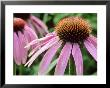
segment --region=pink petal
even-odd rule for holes
[[[37,36],[36,34],[35,34],[33,30],[28,27],[25,26],[24,34],[27,38],[28,39],[28,43],[29,43],[34,40],[39,38]],[[28,49],[30,47],[29,45]]]
[[[57,42],[59,43],[54,44],[46,53],[43,58],[40,64],[39,70],[38,73],[40,75],[45,75],[46,74],[46,70],[47,70],[49,65],[52,60],[53,57],[58,49],[61,45],[61,42]]]
[[[36,52],[37,52],[37,50],[41,48],[41,46],[45,45],[46,44],[52,40],[53,40],[53,38],[47,41],[44,41],[37,43],[35,48],[30,52],[28,56],[30,57],[31,56]]]
[[[37,32],[40,33],[41,37],[45,36],[47,33],[43,33],[45,32],[42,30],[43,29],[39,27],[39,25],[33,22],[33,26],[34,25]]]
[[[48,32],[48,30],[46,29],[48,29],[46,25],[38,18],[34,16],[31,15],[30,19],[32,20],[34,25],[41,34],[47,34]]]
[[[97,38],[91,35],[88,37],[88,41],[90,41],[97,49]]]
[[[90,41],[86,40],[85,39],[84,44],[85,46],[89,52],[93,57],[97,62],[97,49],[96,48]]]
[[[36,40],[37,44],[36,42],[36,47],[30,52],[28,56],[30,57],[32,55],[42,46],[46,44],[52,40],[53,40],[53,39],[55,35],[52,33],[51,34],[46,36],[46,37],[35,40],[33,40],[30,44],[34,43]],[[28,45],[26,47],[30,45],[28,43]],[[54,36],[53,37],[53,35],[54,35]]]
[[[17,35],[14,31],[14,47],[13,48],[14,60],[17,65],[20,65],[21,63],[20,53],[19,40]]]
[[[29,27],[26,25],[24,29],[24,34],[27,33],[27,35],[26,36],[31,38],[27,41],[31,42],[33,40],[38,39],[38,37],[34,31]]]
[[[27,25],[37,33],[39,32],[35,29],[35,28],[32,23],[32,20],[28,20],[27,23]]]
[[[53,41],[51,41],[45,45],[46,46],[41,47],[41,49],[36,52],[29,60],[25,65],[26,67],[28,65],[29,68],[30,66],[37,57],[43,52],[55,44],[60,40],[58,39],[60,38],[56,37],[51,40]]]
[[[83,75],[83,60],[80,48],[78,44],[76,43],[73,45],[72,54],[74,58],[76,69],[77,76],[78,75]]]
[[[36,23],[40,25],[45,29],[47,29],[47,26],[38,18],[32,15],[31,15],[30,19],[34,21]],[[48,30],[46,30],[47,32],[48,34]]]
[[[24,45],[25,47],[28,42],[27,38],[24,36],[24,34],[19,31],[18,33],[20,44],[19,42],[20,48],[20,54],[22,62],[22,64],[25,64],[27,59],[27,52],[28,52],[26,48],[24,48]]]
[[[34,40],[39,38],[37,36],[35,33],[32,29],[27,26],[25,26],[24,34],[27,38],[29,43],[30,42]],[[36,43],[35,45],[32,45],[31,47],[32,49],[36,47]]]
[[[55,69],[55,73],[53,74],[58,75],[63,75],[67,65],[69,57],[70,57],[72,46],[72,44],[68,43],[66,43],[62,50],[60,55],[58,59],[58,62]]]
[[[36,34],[31,28],[26,25],[25,24],[24,28],[26,31],[32,33],[32,35],[36,36],[34,37],[37,38],[38,38]]]
[[[31,46],[32,45],[36,44],[37,47],[37,44],[46,42],[55,37],[56,36],[51,35],[49,36],[48,36],[38,39],[36,39],[32,41],[24,47],[27,48]]]
[[[37,36],[35,33],[32,29],[27,26],[25,26],[24,33],[24,34],[28,40],[28,44],[29,43],[34,40],[39,38]],[[36,47],[34,46],[35,45],[31,46],[31,48],[32,48]],[[30,50],[30,47],[30,46],[26,48],[29,48]]]

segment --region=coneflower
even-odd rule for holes
[[[38,36],[40,34],[41,37],[45,36],[48,32],[48,30],[46,29],[48,29],[46,25],[37,17],[36,17],[33,15],[29,13],[14,13],[14,17],[21,18],[26,21],[27,25],[33,29],[37,34]]]
[[[13,49],[14,53],[13,51],[14,60],[17,65],[25,64],[27,60],[28,50],[32,49],[30,48],[35,48],[35,45],[31,46],[33,47],[27,48],[29,49],[24,48],[27,44],[33,40],[35,40],[37,37],[35,33],[31,28],[27,26],[25,21],[23,19],[19,18],[14,18],[13,21],[13,27],[14,33],[13,34],[14,40],[13,38],[14,44],[14,48]]]
[[[33,41],[26,46],[27,47],[36,43],[40,45],[42,45],[41,49],[36,52],[35,53],[36,49],[32,50],[29,55],[29,56],[33,55],[32,56],[29,60],[25,65],[26,67],[28,64],[28,67],[32,64],[35,59],[43,52],[47,50],[47,51],[44,56],[40,64],[38,72],[39,75],[43,75],[46,74],[46,70],[48,69],[50,62],[51,64],[52,59],[56,53],[59,48],[63,45],[64,45],[58,58],[58,61],[55,70],[55,75],[63,75],[67,66],[68,61],[71,53],[74,59],[76,70],[76,74],[79,75],[83,75],[83,59],[82,54],[80,49],[80,45],[84,45],[88,52],[91,54],[95,61],[97,61],[97,41],[96,37],[94,37],[91,33],[92,30],[90,25],[87,21],[80,17],[68,17],[59,21],[55,28],[55,32],[49,34],[45,37],[40,39],[37,39]],[[34,54],[31,52],[35,52]],[[36,47],[38,47],[37,45]]]

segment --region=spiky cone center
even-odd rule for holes
[[[13,23],[13,27],[14,31],[22,31],[23,30],[26,23],[23,19],[19,18],[14,18]]]
[[[91,27],[89,23],[87,21],[80,17],[69,17],[65,18],[59,21],[60,22],[56,25],[55,30],[60,39],[64,41],[65,42],[77,43],[82,41],[86,39],[89,35],[91,32]]]

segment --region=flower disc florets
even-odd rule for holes
[[[60,22],[56,25],[55,30],[60,39],[64,41],[65,42],[77,43],[84,40],[88,37],[89,37],[90,31],[91,33],[91,28],[89,23],[85,20],[80,17],[68,17],[66,18],[65,18],[59,21]]]

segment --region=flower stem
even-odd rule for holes
[[[19,67],[19,75],[22,75],[23,70],[23,66],[21,64]]]
[[[13,75],[16,75],[16,64],[14,62],[14,64],[13,67],[14,65],[13,70]]]

